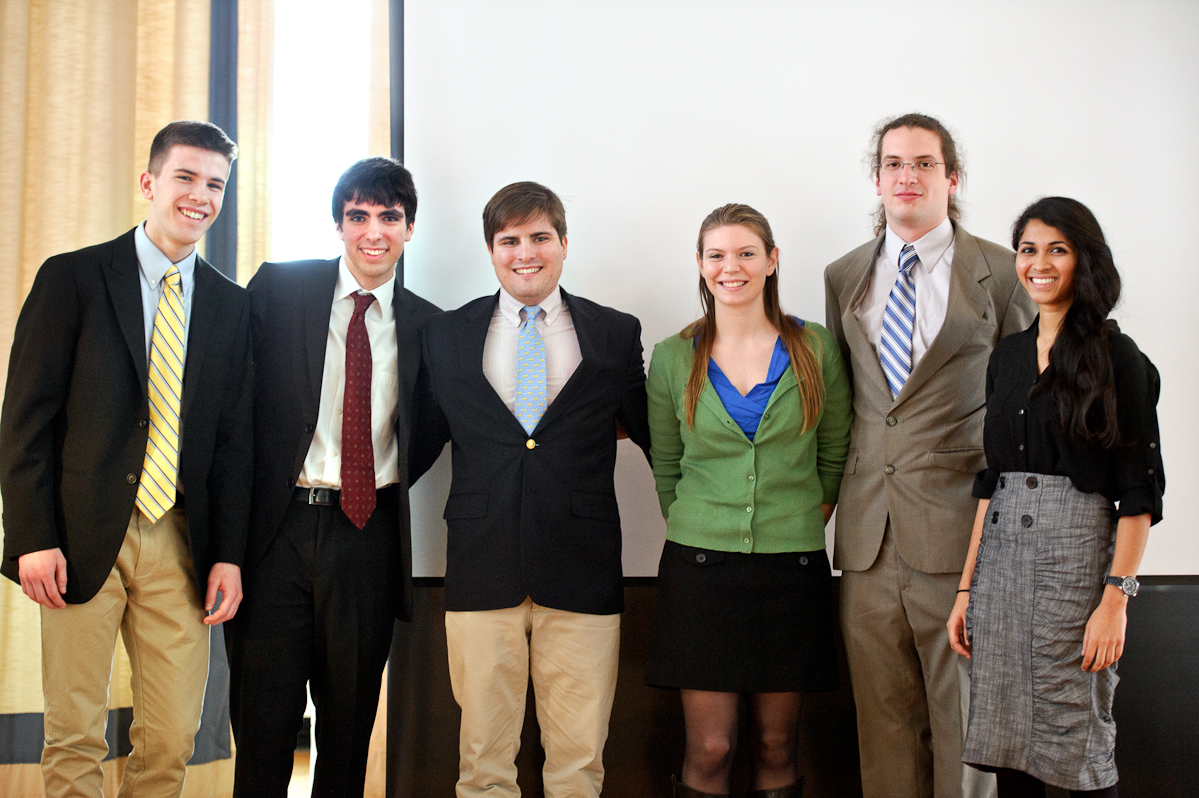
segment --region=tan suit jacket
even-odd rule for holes
[[[866,571],[876,560],[889,516],[900,555],[909,566],[926,573],[961,572],[978,503],[971,495],[974,476],[985,467],[982,438],[985,403],[985,371],[991,351],[1000,338],[1028,327],[1036,309],[1016,277],[1013,253],[1005,247],[974,237],[956,223],[950,288],[945,323],[897,397],[892,398],[877,355],[853,311],[866,296],[883,235],[829,264],[825,271],[827,326],[837,339],[853,379],[855,414],[849,456],[840,490],[833,562],[836,569]]]

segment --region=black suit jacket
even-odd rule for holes
[[[623,610],[620,522],[613,478],[616,455],[615,421],[619,421],[634,442],[648,454],[649,436],[640,325],[635,317],[562,292],[576,331],[583,359],[530,436],[492,388],[482,369],[483,348],[499,293],[430,319],[424,337],[418,421],[414,426],[413,480],[433,463],[447,440],[452,440],[452,484],[444,515],[449,527],[444,606],[453,612],[517,607],[527,596],[543,606],[582,613],[609,614]]]
[[[5,540],[2,573],[17,581],[20,555],[61,546],[67,561],[68,586],[65,601],[83,603],[96,595],[117,559],[133,509],[147,443],[148,414],[146,346],[138,264],[133,230],[112,241],[48,259],[39,270],[17,322],[0,425],[0,487],[3,491]],[[210,566],[217,561],[241,565],[245,551],[251,462],[249,304],[245,291],[198,258],[184,374],[179,484],[186,497],[186,515],[197,584],[203,595]]]
[[[246,566],[250,570],[265,554],[283,518],[313,438],[318,416],[331,307],[338,276],[339,259],[263,264],[249,284],[255,369],[254,394],[254,435],[255,449],[252,508]],[[393,301],[398,352],[399,409],[396,430],[399,454],[400,494],[398,526],[402,544],[396,550],[403,561],[392,564],[403,577],[397,593],[396,617],[409,620],[412,606],[410,525],[407,477],[408,469],[409,431],[420,349],[420,332],[425,320],[439,309],[397,285]]]

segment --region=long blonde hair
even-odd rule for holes
[[[802,432],[806,432],[814,426],[821,411],[824,394],[823,376],[814,347],[822,346],[818,338],[782,311],[778,292],[778,268],[766,277],[763,293],[764,308],[768,320],[780,334],[798,381],[804,417]],[[715,300],[701,272],[699,286],[703,317],[688,325],[680,333],[683,338],[695,340],[692,363],[684,397],[688,427],[693,428],[696,406],[707,380],[707,370],[714,346],[716,327]],[[704,238],[707,232],[718,227],[736,225],[746,227],[761,239],[768,254],[776,248],[768,221],[755,209],[743,204],[729,204],[712,211],[702,223],[697,242],[697,252],[702,256]]]

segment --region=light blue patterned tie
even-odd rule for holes
[[[910,375],[912,367],[912,344],[916,306],[916,294],[912,270],[920,261],[912,245],[908,244],[902,248],[899,260],[899,273],[888,299],[884,312],[879,351],[880,360],[893,397],[897,396]]]
[[[532,434],[547,407],[546,376],[546,358],[544,341],[536,326],[536,320],[541,311],[540,306],[524,306],[524,320],[519,331],[514,406],[514,414],[528,434]]]

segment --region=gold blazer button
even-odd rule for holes
[[[526,443],[526,448],[532,450],[536,445],[535,439],[529,438]]]

